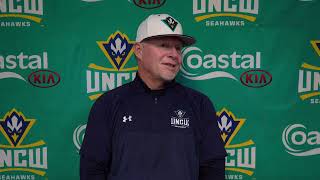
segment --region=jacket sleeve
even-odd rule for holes
[[[101,96],[94,104],[91,109],[89,116],[84,139],[81,147],[80,154],[80,180],[106,180],[109,173],[111,157],[111,153],[112,121],[112,100],[108,97]]]
[[[200,161],[199,180],[225,180],[225,160],[226,152],[224,148],[224,144],[222,140],[219,131],[217,117],[216,112],[210,100],[206,97],[201,104],[201,120],[202,138],[200,146]]]

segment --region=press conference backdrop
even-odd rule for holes
[[[138,24],[151,13],[167,13],[175,17],[183,24],[185,33],[197,37],[196,44],[183,50],[183,65],[177,79],[181,83],[204,93],[213,101],[217,112],[218,122],[228,155],[226,162],[226,179],[245,179],[250,180],[261,179],[320,179],[319,163],[320,159],[320,123],[319,119],[320,101],[320,27],[319,20],[320,0],[284,0],[280,1],[244,0],[75,0],[0,0],[0,164],[0,180],[45,179],[79,179],[79,151],[84,136],[89,110],[96,99],[103,93],[133,80],[136,74],[137,68],[132,49]]]

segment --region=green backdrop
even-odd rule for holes
[[[318,166],[320,158],[320,123],[319,119],[320,93],[320,49],[319,0],[285,0],[281,1],[245,0],[120,0],[116,1],[104,0],[0,0],[0,167],[0,180],[43,179],[79,179],[79,150],[83,137],[90,108],[97,97],[102,93],[131,81],[134,77],[137,69],[132,50],[137,27],[142,20],[152,13],[168,13],[182,22],[185,33],[196,37],[198,43],[183,50],[183,65],[177,79],[181,83],[205,93],[215,105],[218,117],[218,123],[228,154],[226,162],[226,179],[320,179],[320,172]],[[111,44],[118,48],[122,47],[127,42],[126,51],[117,57],[110,49]]]

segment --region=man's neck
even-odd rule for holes
[[[164,89],[165,82],[158,79],[156,79],[150,78],[150,75],[148,74],[143,73],[139,73],[139,76],[142,80],[148,87],[149,88],[152,90],[157,90]]]

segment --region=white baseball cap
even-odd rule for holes
[[[157,37],[166,36],[175,37],[179,38],[182,42],[184,46],[188,46],[193,44],[197,41],[193,37],[186,35],[184,35],[183,32],[181,24],[175,19],[171,16],[167,14],[152,14],[143,21],[139,26],[137,31],[136,42],[140,42],[146,39]]]

